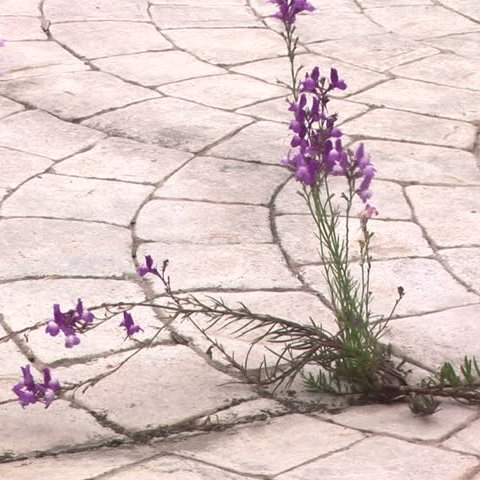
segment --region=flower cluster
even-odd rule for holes
[[[24,407],[39,402],[44,403],[48,407],[55,399],[56,395],[60,389],[60,385],[58,381],[52,380],[49,368],[43,369],[43,383],[36,383],[30,371],[30,366],[21,367],[23,375],[23,381],[15,385],[12,390],[17,396],[23,408]]]
[[[59,304],[54,304],[53,308],[54,316],[47,324],[46,332],[52,336],[56,336],[61,331],[65,336],[65,348],[71,348],[80,343],[80,339],[77,335],[77,333],[83,333],[93,322],[94,317],[91,312],[84,310],[82,301],[79,298],[75,310],[70,310],[64,313],[61,312]]]
[[[278,11],[272,17],[277,18],[286,24],[292,24],[295,22],[297,14],[302,12],[307,11],[311,12],[315,10],[314,6],[309,3],[308,0],[270,0],[270,3],[276,4],[278,7]]]

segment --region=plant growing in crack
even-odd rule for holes
[[[254,312],[242,303],[234,308],[221,299],[183,294],[172,289],[166,259],[159,268],[149,255],[138,271],[140,277],[155,276],[163,284],[164,293],[153,299],[134,303],[104,304],[85,310],[80,299],[74,309],[62,313],[59,305],[54,305],[53,317],[46,325],[46,333],[52,336],[65,335],[65,348],[73,348],[81,341],[79,336],[118,316],[123,316],[119,326],[125,329],[126,337],[131,340],[141,329],[130,312],[135,307],[155,307],[169,313],[171,317],[148,342],[142,342],[115,368],[86,381],[60,389],[59,383],[53,380],[49,369],[44,369],[44,383],[35,382],[28,366],[22,368],[23,378],[13,389],[23,407],[40,401],[48,407],[59,393],[68,389],[89,388],[113,373],[143,349],[148,347],[170,323],[182,319],[191,323],[211,345],[208,352],[214,347],[247,382],[276,388],[289,385],[299,376],[310,389],[367,401],[390,402],[400,400],[407,401],[413,413],[426,415],[434,413],[440,404],[438,398],[447,397],[470,404],[480,404],[480,369],[475,359],[466,358],[457,370],[447,361],[439,371],[417,385],[408,384],[408,373],[404,368],[406,361],[393,355],[391,346],[381,341],[388,325],[405,293],[402,287],[398,287],[397,298],[388,317],[374,315],[371,310],[370,272],[372,267],[370,219],[378,213],[370,201],[372,195],[371,184],[376,171],[362,143],[354,151],[344,148],[341,131],[337,126],[337,114],[328,112],[331,95],[335,90],[344,90],[348,87],[333,67],[326,76],[316,66],[300,80],[301,67],[295,66],[298,41],[295,30],[296,15],[315,10],[308,0],[269,0],[278,7],[275,16],[283,25],[291,76],[289,110],[294,115],[289,127],[292,133],[291,148],[283,164],[292,171],[301,188],[300,193],[314,221],[329,304],[335,317],[336,328],[331,332],[313,319],[306,325],[272,315]],[[213,328],[230,329],[238,336],[253,336],[251,348],[264,343],[275,360],[265,359],[253,369],[249,363],[249,353],[241,363],[211,333]],[[361,234],[357,267],[353,262],[350,243],[352,228],[352,211],[357,198],[362,204],[357,226]],[[38,328],[45,328],[44,322],[0,338],[0,343]],[[344,193],[335,196],[332,186],[334,179],[344,180]],[[93,312],[104,310],[104,317],[95,317]]]

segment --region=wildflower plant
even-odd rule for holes
[[[343,144],[343,134],[337,123],[337,114],[328,110],[332,94],[347,89],[347,85],[335,67],[325,72],[316,67],[307,72],[296,66],[296,51],[299,40],[294,29],[297,15],[315,10],[308,0],[268,0],[278,8],[273,17],[283,24],[282,36],[285,41],[290,68],[290,94],[288,110],[292,116],[289,128],[291,133],[290,148],[282,162],[292,173],[299,185],[299,191],[314,221],[319,253],[330,306],[336,322],[336,329],[330,332],[318,321],[311,319],[309,324],[298,323],[268,314],[254,312],[243,304],[232,308],[224,300],[210,297],[205,298],[177,293],[172,289],[166,259],[159,267],[149,254],[138,270],[139,277],[154,276],[163,286],[165,292],[156,299],[133,303],[124,302],[85,309],[80,298],[74,308],[63,313],[59,304],[53,305],[53,317],[47,322],[0,337],[0,344],[19,334],[43,327],[49,336],[64,335],[66,349],[79,345],[81,336],[114,317],[122,316],[119,328],[125,329],[126,340],[135,340],[135,335],[144,330],[134,320],[131,311],[133,307],[157,307],[170,314],[170,322],[159,327],[154,337],[147,342],[136,341],[138,347],[114,369],[76,386],[89,387],[116,371],[127,361],[152,342],[169,323],[181,319],[191,322],[212,345],[207,352],[217,349],[247,382],[278,387],[288,385],[299,376],[310,389],[331,394],[354,396],[358,399],[384,402],[405,400],[415,414],[430,415],[438,409],[440,397],[449,397],[470,404],[480,404],[480,368],[475,359],[466,358],[457,370],[447,361],[440,370],[416,385],[408,384],[408,373],[403,366],[407,360],[394,357],[391,346],[381,341],[386,328],[405,292],[400,286],[390,314],[386,317],[375,315],[371,310],[370,276],[372,265],[370,220],[379,213],[371,202],[374,190],[371,184],[377,172],[364,145],[360,143],[353,152]],[[43,383],[36,382],[28,365],[21,368],[23,379],[12,388],[22,407],[39,402],[48,407],[63,390],[47,368],[43,370]],[[261,343],[275,356],[273,363],[264,358],[260,365],[251,368],[248,353],[244,362],[237,362],[234,352],[230,352],[209,333],[215,328],[233,328],[237,336],[253,336],[251,347]],[[358,266],[354,264],[350,241],[352,229],[360,231]],[[342,195],[334,194],[332,184],[343,183]],[[102,309],[106,312],[103,318],[97,318],[93,312]],[[357,200],[362,206],[360,212],[354,212]]]

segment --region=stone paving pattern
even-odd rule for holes
[[[233,304],[241,300],[256,310],[280,315],[297,322],[308,322],[309,316],[334,329],[332,314],[316,293],[326,293],[310,221],[290,174],[278,164],[288,149],[286,90],[275,81],[286,80],[287,64],[279,24],[269,17],[274,8],[264,0],[0,0],[0,32],[8,41],[0,53],[0,313],[0,336],[48,320],[53,302],[70,305],[80,296],[89,305],[125,300],[134,302],[163,291],[157,283],[140,280],[135,272],[145,253],[170,260],[173,287],[218,296]],[[45,411],[38,405],[22,410],[9,390],[19,377],[19,367],[30,361],[37,370],[50,365],[62,381],[81,382],[119,364],[133,348],[113,321],[102,325],[71,351],[39,330],[0,346],[0,478],[7,480],[39,479],[60,480],[244,480],[249,479],[480,480],[480,412],[448,401],[432,418],[413,417],[405,405],[377,405],[332,409],[335,401],[307,392],[298,381],[289,392],[272,394],[236,382],[216,352],[210,360],[205,340],[185,322],[170,327],[148,348],[94,388],[61,398]],[[470,0],[314,0],[317,12],[298,18],[300,62],[309,68],[336,66],[350,87],[332,102],[351,145],[364,140],[378,170],[374,199],[381,215],[371,222],[374,232],[373,306],[377,313],[388,313],[399,284],[408,292],[387,334],[397,351],[417,360],[419,376],[446,360],[459,361],[465,354],[477,355],[480,330],[480,187],[478,133],[480,122],[480,3]],[[144,309],[135,316],[146,330],[139,338],[149,338],[165,319],[162,312]],[[229,330],[213,333],[229,349],[244,359],[249,343]],[[251,358],[259,360],[266,350],[260,344]]]

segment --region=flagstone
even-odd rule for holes
[[[476,420],[465,428],[461,430],[453,436],[446,440],[442,445],[448,448],[466,453],[470,453],[476,455],[480,455],[480,421]],[[475,480],[478,477],[474,477]]]
[[[18,101],[41,109],[67,120],[74,120],[93,115],[106,110],[122,107],[145,100],[160,97],[156,92],[132,85],[105,73],[91,71],[89,72],[78,72],[36,77],[0,83],[0,92]]]
[[[442,0],[443,5],[452,9],[458,13],[471,18],[476,21],[480,21],[480,6],[478,3],[472,2],[469,0]]]
[[[368,112],[360,117],[345,123],[342,129],[347,135],[356,135],[369,138],[385,139],[452,147],[463,149],[472,149],[475,140],[476,130],[473,125],[463,122],[432,117],[405,112],[381,108]]]
[[[478,275],[478,272],[480,268],[480,248],[453,248],[451,249],[440,249],[439,254],[440,258],[445,262],[448,267],[453,273],[455,275],[478,293],[480,293],[480,279]]]
[[[2,96],[0,96],[0,118],[2,118],[24,109],[24,106]]]
[[[79,55],[88,58],[94,58],[136,53],[152,50],[158,51],[172,48],[171,44],[157,31],[153,25],[142,23],[119,21],[84,21],[59,24],[53,24],[50,28],[51,32],[55,39],[66,45]]]
[[[267,206],[279,185],[289,177],[289,173],[286,169],[279,166],[260,165],[260,164],[220,159],[212,157],[196,157],[184,167],[168,179],[155,193],[155,197],[208,201],[228,203],[243,203]],[[260,177],[262,182],[257,182]]]
[[[105,113],[84,121],[83,124],[106,132],[110,135],[123,136],[133,139],[156,144],[161,146],[196,152],[217,141],[239,128],[248,124],[251,120],[245,117],[231,113],[221,111],[182,100],[170,98],[162,98],[157,100],[151,100],[117,110],[109,113]],[[210,128],[205,128],[206,124]]]
[[[2,0],[2,15],[21,16],[29,16],[40,17],[39,4],[38,0],[23,0],[20,2],[17,0]]]
[[[443,49],[450,53],[478,59],[480,59],[480,32],[473,32],[471,33],[457,34],[443,37],[430,39],[424,42],[434,47]]]
[[[4,3],[2,1],[2,9],[0,19],[0,30],[2,33],[2,37],[8,42],[14,41],[35,40],[46,40],[47,36],[41,28],[41,22],[40,18],[21,16],[5,16]],[[41,14],[38,10],[36,13]]]
[[[166,51],[162,52],[148,52],[130,55],[123,55],[94,60],[93,64],[101,70],[112,74],[129,81],[137,83],[144,86],[157,86],[168,83],[177,82],[181,80],[214,75],[225,74],[225,70],[201,61],[188,53],[181,51]]]

